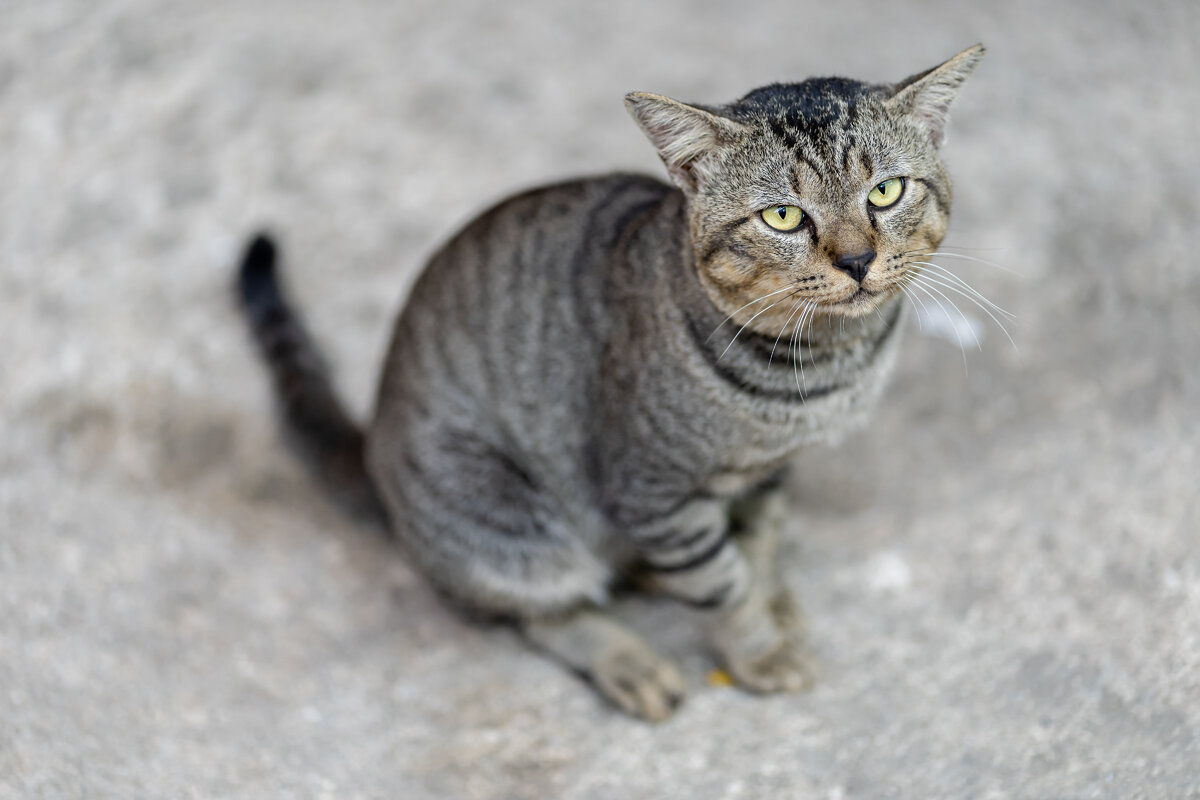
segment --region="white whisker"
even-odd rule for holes
[[[919,330],[924,331],[922,315],[917,307],[912,295],[908,291],[906,285],[900,285],[900,293],[905,297],[913,308],[918,324]]]
[[[930,313],[928,309],[921,298],[908,292],[907,290],[912,282],[912,278],[910,274],[902,285],[902,289],[905,290],[906,295],[910,297],[910,300],[914,300],[921,305],[921,311],[925,317],[930,317]],[[923,330],[922,314],[918,314],[918,321],[919,327]]]
[[[975,252],[998,252],[1004,249],[1003,248],[997,247],[984,248],[963,246],[959,245],[951,245],[943,243],[939,245],[939,247],[959,250],[967,250]]]
[[[1021,276],[1021,272],[1012,268],[984,259],[959,253],[951,253],[940,251],[914,251],[905,255],[918,255],[924,257],[945,256],[943,257],[957,258],[982,264],[992,267],[1011,274]]]
[[[810,359],[815,369],[816,365],[815,354],[813,351],[812,342],[812,328],[816,313],[816,308],[814,304],[814,309],[812,314],[809,319],[808,326],[808,346]],[[828,315],[826,316],[827,326],[830,322]]]
[[[787,298],[778,300],[756,313],[739,328],[730,342],[717,359],[718,363],[733,345],[740,334],[748,326],[760,315],[787,299]],[[799,291],[799,288],[794,291]]]
[[[914,273],[914,280],[911,285],[919,289],[932,299],[941,309],[948,319],[950,314],[941,300],[932,293],[930,289],[915,279]],[[964,374],[969,375],[969,372],[965,350],[961,336],[956,335],[956,340],[960,347],[964,365]]]
[[[810,301],[802,300],[795,301],[788,316],[785,320],[777,337],[772,347],[768,363],[768,369],[773,359],[773,355],[782,336],[792,318],[799,309],[806,307]]]
[[[971,322],[954,301],[941,291],[937,286],[945,286],[927,275],[917,274],[916,276],[918,283],[922,283],[925,287],[943,298],[958,314],[967,328],[971,327]],[[978,337],[974,337],[977,348],[982,352],[982,347]]]
[[[941,280],[932,275],[920,273],[919,278],[958,294],[978,306],[999,327],[1015,350],[1019,350],[1002,321],[993,314],[984,304],[954,285]],[[984,301],[992,304],[983,297]]]
[[[751,301],[733,312],[724,319],[709,335],[705,342],[711,340],[712,336],[739,313],[749,307],[768,298],[786,291],[795,290],[795,286],[788,286],[770,293]]]
[[[1015,319],[1015,315],[999,306],[990,300],[955,273],[945,266],[929,262],[915,261],[911,263],[938,270],[939,274],[951,280],[994,310],[1011,319]]]
[[[807,306],[797,321],[793,335],[794,359],[793,357],[794,372],[796,379],[797,390],[803,397],[806,393],[806,381],[804,374],[802,362],[801,339],[800,332],[806,316],[814,315],[817,304],[814,300]]]

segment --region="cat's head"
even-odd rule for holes
[[[675,183],[686,194],[694,260],[704,288],[718,309],[760,332],[775,336],[806,302],[817,314],[863,316],[898,294],[919,253],[937,248],[949,221],[950,183],[939,154],[951,101],[986,51],[978,44],[932,69],[893,85],[876,85],[838,78],[811,79],[801,83],[769,85],[721,107],[699,107],[649,93],[630,93],[626,106],[655,146]]]

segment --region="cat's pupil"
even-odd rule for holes
[[[876,187],[881,194],[885,194],[886,192],[886,182],[880,184]]]
[[[787,215],[787,210],[785,206],[780,206],[777,210],[778,215],[781,219],[785,219]]]

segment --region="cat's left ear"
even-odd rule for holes
[[[656,148],[673,181],[686,192],[694,191],[709,177],[710,157],[717,149],[735,140],[746,131],[743,125],[725,117],[660,95],[643,92],[631,92],[625,98],[626,108]]]
[[[915,118],[926,131],[935,147],[940,147],[945,139],[945,128],[950,107],[961,86],[979,63],[986,51],[982,44],[978,44],[961,52],[942,64],[924,72],[912,76],[896,85],[894,93],[888,104]]]

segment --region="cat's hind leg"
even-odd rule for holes
[[[515,621],[529,642],[593,683],[600,693],[628,713],[654,722],[667,718],[684,698],[684,682],[675,666],[652,650],[637,634],[603,611],[614,569],[599,524],[578,511],[564,510],[538,477],[515,452],[485,438],[482,431],[440,429],[427,442],[373,443],[371,469],[397,533],[425,577],[456,603],[478,615]],[[414,425],[399,429],[414,437]]]

